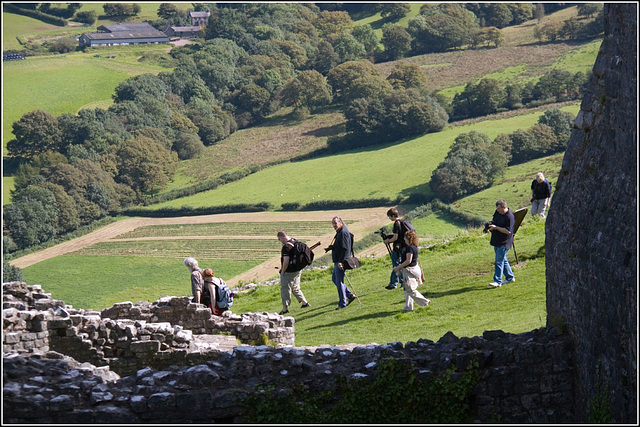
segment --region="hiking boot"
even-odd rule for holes
[[[491,286],[495,288],[501,287],[502,285],[501,283],[493,282],[492,282],[488,285]]]
[[[353,302],[357,297],[357,295],[356,294],[352,294],[352,296],[348,298],[347,305],[351,304],[351,302]]]
[[[278,314],[283,315],[289,313],[288,309],[284,310],[283,310]]]
[[[385,289],[390,290],[396,289],[397,287],[398,286],[387,285],[385,288]]]
[[[306,303],[302,304],[301,308],[305,308],[310,307],[310,305],[307,301]]]

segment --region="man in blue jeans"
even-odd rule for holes
[[[345,308],[348,305],[356,298],[356,295],[350,291],[344,282],[345,274],[343,262],[347,257],[351,256],[352,250],[351,239],[351,235],[341,218],[336,216],[332,220],[332,225],[336,232],[333,245],[330,245],[328,249],[332,250],[332,260],[334,263],[334,267],[332,275],[332,281],[337,287],[339,299],[337,310]]]
[[[492,220],[489,224],[489,230],[491,233],[490,245],[494,246],[495,258],[495,270],[493,280],[489,285],[495,288],[500,287],[504,284],[515,282],[515,278],[507,257],[507,253],[513,244],[513,233],[515,222],[515,218],[513,214],[509,209],[505,200],[501,199],[496,202],[496,209]],[[505,281],[501,281],[504,271]]]
[[[392,208],[387,211],[388,219],[394,222],[392,234],[389,238],[384,240],[384,244],[393,244],[393,249],[390,253],[392,268],[389,284],[384,288],[388,290],[396,289],[403,280],[401,275],[396,274],[394,268],[400,264],[400,255],[403,249],[406,245],[404,238],[405,232],[409,230],[413,230],[413,227],[407,219],[400,220],[397,208]]]

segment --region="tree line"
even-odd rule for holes
[[[445,102],[443,107],[450,113],[452,120],[459,120],[491,114],[502,111],[518,109],[525,106],[532,107],[550,103],[578,99],[582,96],[588,82],[588,76],[583,72],[572,73],[562,70],[552,69],[541,76],[536,83],[532,80],[526,83],[518,82],[503,84],[497,80],[488,78],[468,83],[462,92],[456,94],[450,105]]]

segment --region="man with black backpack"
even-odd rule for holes
[[[283,244],[281,255],[280,281],[281,289],[282,310],[279,314],[283,315],[289,312],[288,308],[291,302],[291,292],[295,297],[302,304],[301,308],[306,308],[310,306],[303,294],[300,288],[300,281],[302,269],[306,266],[302,259],[305,258],[298,253],[300,249],[304,250],[296,239],[291,238],[283,231],[278,231],[277,236],[278,240]]]
[[[390,237],[384,240],[384,244],[393,244],[393,249],[390,254],[392,265],[392,270],[389,283],[385,288],[389,290],[396,289],[399,283],[402,283],[402,277],[396,273],[393,269],[400,264],[400,255],[403,249],[406,245],[404,238],[405,232],[414,230],[414,228],[408,220],[399,218],[399,213],[397,208],[392,208],[387,211],[387,215],[390,220],[394,222],[392,234]]]

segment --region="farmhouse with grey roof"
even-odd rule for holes
[[[97,28],[99,32],[95,33],[85,33],[80,36],[79,41],[80,47],[103,46],[111,46],[120,45],[169,43],[168,36],[147,23],[120,23],[122,24],[104,25]]]
[[[200,26],[171,26],[164,32],[170,37],[193,38],[197,37],[199,32],[201,28]]]
[[[210,12],[194,11],[190,11],[189,13],[191,20],[192,26],[207,26],[210,15]]]

